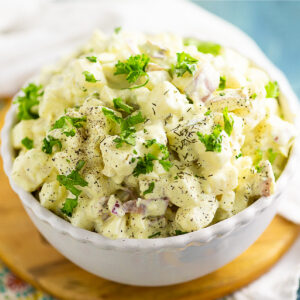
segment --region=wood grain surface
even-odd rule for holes
[[[215,299],[228,294],[249,283],[264,273],[288,250],[299,234],[299,227],[277,215],[271,224],[259,239],[245,252],[232,262],[215,272],[201,278],[182,284],[166,287],[148,288],[127,286],[102,279],[86,272],[73,264],[56,251],[37,231],[26,214],[17,196],[11,189],[4,173],[1,159],[0,176],[0,257],[8,266],[13,271],[20,277],[34,286],[51,294],[59,299],[78,300],[167,300],[188,300]]]

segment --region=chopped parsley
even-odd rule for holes
[[[122,27],[117,27],[114,29],[114,33],[117,34],[121,31]]]
[[[124,103],[122,99],[119,97],[114,99],[113,98],[113,102],[115,109],[120,110],[121,110],[127,113],[131,113],[133,109],[134,108]]]
[[[134,89],[139,88],[146,85],[149,81],[149,77],[147,73],[146,72],[146,68],[150,60],[150,59],[147,55],[143,54],[141,55],[131,56],[124,62],[118,61],[118,62],[115,66],[116,70],[114,74],[115,75],[123,75],[121,74],[127,75],[126,80],[130,83],[135,83],[141,76],[145,76],[147,77],[146,82],[142,84],[137,86],[130,87],[129,89]]]
[[[120,129],[121,131],[120,136],[113,140],[116,142],[116,147],[118,148],[122,147],[123,143],[125,143],[134,146],[135,144],[135,137],[136,129],[132,126],[134,126],[145,121],[145,118],[143,118],[141,112],[138,112],[138,114],[129,116],[124,119],[120,117],[117,116],[114,111],[103,107],[102,110],[105,116],[109,119],[115,122],[120,125]]]
[[[150,238],[148,239],[153,238],[159,236],[160,236],[161,232],[157,232],[147,237]]]
[[[79,128],[83,127],[84,123],[86,122],[87,118],[86,116],[80,117],[82,118],[66,116],[63,116],[56,121],[51,129],[51,130],[58,129],[62,129],[62,131],[67,137],[72,136],[74,136],[76,132],[75,128]]]
[[[97,57],[95,56],[87,56],[86,59],[93,63],[96,63],[97,61]],[[86,70],[85,72],[87,72]]]
[[[189,232],[184,232],[180,230],[175,230],[175,234],[176,236],[188,233]]]
[[[77,164],[75,170],[74,170],[68,175],[67,176],[63,175],[57,175],[57,181],[62,185],[76,197],[74,198],[67,198],[63,205],[63,207],[61,211],[65,214],[70,217],[72,216],[73,209],[77,206],[78,202],[78,198],[82,191],[77,188],[76,186],[86,187],[89,184],[83,179],[79,173],[79,172],[83,167],[85,163],[82,159]]]
[[[242,153],[240,153],[234,157],[237,159],[240,158],[242,155]]]
[[[196,64],[198,61],[198,60],[192,57],[187,53],[183,52],[179,53],[177,53],[177,64],[172,66],[173,73],[174,71],[178,77],[182,77],[186,72],[190,73],[192,75],[195,73],[196,69]]]
[[[279,89],[277,81],[271,82],[271,81],[265,86],[266,94],[266,98],[277,98],[279,95]]]
[[[148,189],[143,192],[143,195],[145,195],[153,192],[154,186],[155,188],[155,183],[153,182],[152,181],[149,185]]]
[[[110,120],[115,122],[116,123],[120,124],[122,120],[122,118],[116,115],[114,111],[105,107],[104,108],[103,106],[102,111],[106,118]]]
[[[47,154],[52,154],[53,148],[56,144],[60,151],[62,148],[62,144],[60,140],[53,137],[49,135],[47,137],[43,139],[43,142],[42,151],[46,153]]]
[[[209,108],[205,113],[205,114],[203,115],[208,116],[211,114],[211,110]]]
[[[194,38],[188,38],[184,40],[184,45],[192,45],[196,46],[199,52],[205,53],[209,53],[215,56],[220,54],[221,50],[221,46],[218,44],[210,42],[201,41]]]
[[[134,146],[135,146],[136,143],[135,142],[136,134],[135,136],[136,131],[135,128],[131,127],[124,130],[122,130],[119,137],[118,137],[113,140],[116,144],[116,148],[121,148],[124,142],[125,143]]]
[[[27,137],[26,137],[22,139],[21,142],[24,147],[25,145],[25,148],[29,150],[33,148],[34,146],[33,140]]]
[[[272,148],[269,148],[267,151],[267,156],[270,163],[273,164],[278,154],[277,152],[274,152]]]
[[[95,76],[93,75],[95,74],[93,74],[88,71],[85,71],[81,73],[85,76],[85,81],[92,83],[94,83],[100,80],[96,80]]]
[[[22,96],[18,96],[16,100],[13,102],[19,104],[18,108],[18,112],[17,116],[19,120],[25,120],[36,119],[39,117],[38,113],[32,110],[33,107],[39,104],[41,98],[44,92],[40,90],[42,90],[42,85],[37,86],[33,83],[29,83],[27,87],[21,89],[24,93],[24,95]]]
[[[234,123],[234,120],[232,116],[229,116],[228,112],[228,108],[226,107],[223,111],[224,128],[224,129],[228,136],[230,136],[232,132]]]
[[[148,148],[155,144],[156,144],[157,140],[156,142],[156,139],[152,139],[150,140],[146,140],[146,143],[142,144],[147,148]]]
[[[252,93],[254,94],[250,95],[250,99],[254,99],[252,100],[256,99],[257,95],[256,93]]]
[[[226,86],[226,77],[224,76],[220,76],[220,81],[218,90],[224,90]]]
[[[172,164],[169,160],[161,159],[163,160],[159,160],[159,162],[162,166],[164,169],[164,170],[168,172],[172,166]]]
[[[157,157],[150,153],[146,154],[145,153],[144,157],[139,157],[138,160],[137,164],[134,170],[133,169],[133,174],[136,178],[137,177],[141,174],[147,174],[153,171],[153,167],[154,167],[153,161],[157,160]]]
[[[207,152],[221,152],[222,148],[222,134],[221,136],[222,129],[220,125],[216,125],[214,128],[212,133],[203,135],[202,133],[198,132],[197,133],[199,139],[205,146]]]

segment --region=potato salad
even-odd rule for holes
[[[142,239],[167,237],[193,232],[235,215],[258,199],[273,195],[276,181],[284,168],[296,131],[292,123],[285,120],[280,102],[281,95],[278,84],[250,61],[233,50],[214,43],[167,34],[151,35],[131,33],[117,27],[110,37],[97,31],[88,42],[75,53],[54,66],[46,68],[37,79],[25,86],[15,99],[18,122],[12,130],[12,141],[16,155],[13,166],[12,177],[18,185],[35,196],[43,206],[78,227],[93,231],[111,239],[122,238]]]

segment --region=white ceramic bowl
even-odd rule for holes
[[[14,152],[11,144],[10,133],[12,128],[16,122],[16,108],[15,104],[8,112],[2,132],[2,143],[1,148],[4,164],[4,168],[13,189],[19,196],[28,214],[37,228],[52,245],[67,258],[84,269],[101,277],[126,284],[148,286],[159,286],[179,283],[191,280],[209,273],[225,265],[246,250],[262,233],[275,215],[278,202],[283,198],[284,191],[288,181],[295,173],[299,154],[298,145],[293,146],[289,160],[283,173],[277,182],[275,195],[257,200],[254,204],[232,217],[209,227],[189,234],[173,237],[143,240],[127,239],[111,240],[96,233],[75,227],[43,207],[32,195],[16,185],[11,178],[11,174]],[[269,73],[273,79],[279,82],[281,93],[286,97],[282,97],[282,108],[288,118],[292,120],[291,111],[295,113],[299,111],[299,105],[296,97],[283,74],[273,66],[252,41],[244,37],[244,43],[232,44],[231,46],[250,58],[258,65]]]

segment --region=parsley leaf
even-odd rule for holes
[[[68,216],[72,216],[73,209],[77,206],[78,200],[78,198],[82,191],[75,187],[75,186],[79,186],[84,187],[88,185],[88,183],[83,179],[79,173],[79,172],[83,167],[85,163],[82,159],[77,164],[75,170],[74,170],[68,175],[67,176],[63,175],[57,175],[57,180],[60,184],[65,186],[65,188],[71,192],[75,197],[76,198],[67,198],[64,204],[63,205],[62,212]]]
[[[143,195],[145,195],[153,192],[154,186],[155,188],[155,183],[153,182],[152,181],[149,185],[148,189],[143,192]]]
[[[117,116],[113,110],[103,107],[102,110],[102,111],[106,118],[111,120],[119,124],[121,123],[122,119],[121,117]]]
[[[121,130],[120,136],[116,138],[113,140],[116,144],[116,148],[121,148],[124,142],[125,143],[134,146],[135,146],[136,143],[135,142],[136,134],[135,136],[136,131],[135,128],[131,127],[126,129],[122,131]]]
[[[150,153],[146,154],[145,154],[143,158],[139,157],[139,159],[135,168],[133,171],[133,175],[136,177],[137,177],[141,174],[147,174],[153,171],[154,164],[153,163],[154,160],[158,160],[156,159],[158,158]]]
[[[210,42],[201,41],[197,39],[193,38],[188,38],[184,40],[184,45],[189,46],[187,45],[192,45],[196,46],[199,52],[205,53],[209,53],[215,56],[220,54],[221,50],[221,46],[218,44]]]
[[[224,128],[224,129],[228,136],[230,136],[232,132],[234,123],[234,120],[232,116],[229,116],[228,112],[228,108],[226,107],[223,111]]]
[[[205,113],[205,114],[203,115],[208,116],[211,114],[211,110],[209,108]]]
[[[266,94],[266,98],[277,98],[279,95],[279,89],[277,81],[271,82],[271,81],[265,86]]]
[[[113,142],[116,142],[116,147],[118,148],[122,147],[123,143],[126,143],[130,145],[135,145],[135,135],[136,129],[132,126],[134,126],[145,121],[145,118],[143,118],[141,112],[135,115],[131,115],[124,119],[121,119],[123,118],[117,116],[113,111],[104,107],[103,106],[102,110],[105,116],[109,119],[115,122],[120,125],[121,132],[119,137],[115,138]]]
[[[161,232],[157,232],[147,237],[150,238],[148,239],[153,238],[159,236],[160,236]]]
[[[24,120],[37,119],[39,116],[37,112],[32,111],[33,107],[39,104],[40,97],[45,93],[41,91],[42,87],[42,85],[37,86],[33,83],[31,83],[26,87],[21,90],[25,93],[24,94],[23,96],[18,96],[14,103],[18,103],[19,104],[18,109],[18,113],[17,115],[19,120]]]
[[[27,137],[23,138],[21,141],[22,145],[26,146],[24,147],[27,148],[29,150],[33,148],[34,147],[33,142],[33,140]]]
[[[85,81],[92,83],[94,83],[100,80],[96,80],[94,74],[93,74],[88,71],[85,71],[81,73],[85,76]]]
[[[164,169],[164,170],[168,172],[172,166],[172,164],[169,160],[161,159],[163,160],[159,160],[159,162],[162,166]]]
[[[61,210],[63,213],[70,217],[72,216],[72,211],[73,213],[74,207],[75,209],[78,203],[78,198],[76,197],[74,198],[66,198],[66,200],[63,204],[63,206]]]
[[[93,63],[96,63],[97,61],[97,57],[95,56],[87,56],[86,59]],[[86,70],[85,72],[87,72]]]
[[[267,152],[268,159],[271,164],[273,164],[278,154],[277,152],[274,152],[272,148],[269,148]]]
[[[75,129],[75,128],[79,128],[83,127],[84,123],[85,123],[87,119],[86,115],[80,118],[67,116],[63,116],[57,120],[52,127],[51,130],[58,129],[63,129],[63,133],[68,137],[70,136],[74,136],[76,132]]]
[[[180,230],[175,230],[175,234],[176,236],[188,233],[189,232],[184,232]]]
[[[262,161],[263,157],[263,153],[261,149],[256,149],[255,156],[256,156],[254,161],[254,165],[257,172],[258,173],[260,173],[262,171],[262,167],[259,166],[259,163]]]
[[[57,145],[60,151],[62,149],[62,145],[60,140],[53,137],[49,135],[47,137],[43,139],[43,142],[42,151],[46,153],[47,154],[52,154],[53,147],[56,145]]]
[[[133,109],[134,108],[124,103],[122,99],[119,97],[114,99],[113,98],[113,102],[115,109],[120,110],[121,110],[127,113],[131,113]]]
[[[192,57],[187,53],[183,52],[179,53],[177,53],[177,64],[172,66],[172,70],[175,71],[175,72],[178,77],[182,77],[186,72],[190,73],[192,75],[195,73],[196,69],[196,64],[198,61],[198,60]]]
[[[252,93],[254,94],[250,95],[250,99],[254,99],[252,100],[256,99],[257,95],[256,93]]]
[[[122,27],[116,27],[114,30],[115,34],[117,34],[121,31]]]
[[[149,76],[146,72],[146,68],[150,60],[150,59],[147,55],[143,54],[141,55],[131,56],[124,62],[118,61],[118,62],[115,66],[116,70],[114,74],[115,75],[123,75],[121,74],[127,75],[126,80],[130,83],[134,83],[142,76],[146,76],[147,78],[146,82],[142,84],[137,86],[131,87],[128,89],[133,89],[141,87],[147,84],[149,80]]]
[[[145,122],[145,118],[142,116],[141,112],[137,112],[139,113],[135,115],[131,115],[126,118],[122,120],[121,125],[121,130],[124,130],[130,127],[137,125],[137,124]]]
[[[152,139],[150,140],[146,140],[146,143],[142,144],[147,148],[148,148],[152,146],[154,144],[156,144],[156,139]]]
[[[240,153],[234,157],[237,159],[239,158],[242,157],[242,153]]]
[[[220,81],[218,90],[224,90],[226,86],[226,77],[224,76],[220,76]]]
[[[222,129],[220,125],[216,125],[214,128],[212,133],[203,135],[202,133],[198,132],[197,133],[199,140],[205,145],[207,153],[208,152],[221,152],[222,148],[222,135],[220,135],[222,131]]]

